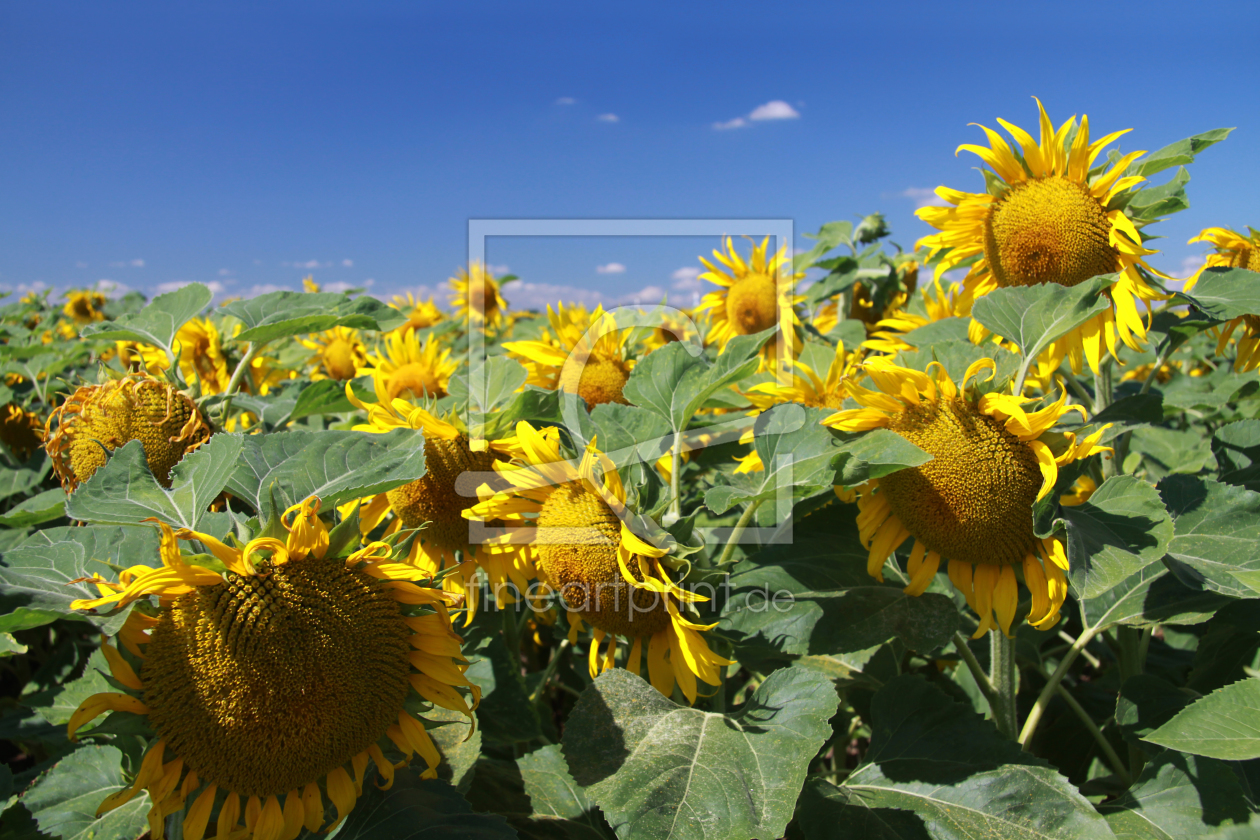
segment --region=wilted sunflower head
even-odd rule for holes
[[[565,306],[562,302],[554,309],[548,305],[549,332],[545,332],[540,340],[505,342],[502,347],[526,366],[528,373],[527,384],[577,394],[591,407],[607,403],[627,404],[623,390],[635,363],[626,356],[626,342],[632,330],[618,327],[615,318],[600,306],[590,313],[584,306]]]
[[[30,458],[43,442],[44,434],[44,425],[37,415],[24,409],[15,403],[10,402],[0,407],[0,438],[19,459],[24,460]]]
[[[795,283],[803,277],[803,273],[792,274],[786,243],[772,256],[768,255],[769,236],[759,245],[754,244],[749,260],[745,260],[734,248],[731,237],[725,239],[725,252],[716,249],[713,253],[716,264],[701,256],[701,261],[708,270],[698,276],[719,286],[718,290],[705,295],[696,309],[697,313],[708,312],[712,326],[706,341],[716,343],[722,351],[735,336],[754,334],[776,326],[780,327],[790,355],[794,357],[799,350],[799,339],[795,331],[800,323],[794,307],[805,298],[794,294]],[[766,345],[762,358],[772,360],[775,349],[775,341]]]
[[[105,295],[99,292],[91,291],[72,291],[67,293],[67,302],[63,308],[64,315],[73,320],[75,324],[83,325],[103,320],[105,316],[101,310],[107,301]]]
[[[312,381],[327,379],[345,381],[355,378],[360,370],[367,362],[367,353],[358,331],[347,327],[333,327],[333,328],[300,340],[301,345],[317,352],[308,362],[316,367],[311,376]]]
[[[486,484],[479,493],[484,500],[464,513],[466,518],[532,526],[529,536],[508,532],[502,542],[529,541],[542,579],[563,598],[575,637],[582,620],[595,627],[595,639],[590,648],[591,674],[614,665],[618,635],[633,639],[625,667],[638,673],[644,640],[648,641],[649,674],[654,685],[668,697],[676,681],[689,701],[695,702],[697,679],[716,686],[719,666],[730,662],[712,653],[700,632],[716,626],[693,623],[683,616],[679,606],[707,600],[678,586],[668,570],[670,547],[662,548],[636,535],[628,523],[636,519],[626,506],[625,488],[610,459],[590,443],[576,464],[562,456],[555,430],[538,431],[522,420],[516,429],[526,466],[496,463],[494,468],[506,486],[500,491]],[[599,646],[606,634],[611,640],[601,659]]]
[[[118,583],[95,579],[101,598],[73,602],[76,610],[114,609],[156,595],[157,611],[133,610],[119,635],[127,654],[107,644],[103,648],[121,692],[94,695],[83,702],[69,721],[69,736],[107,709],[144,716],[155,736],[132,786],[104,800],[100,813],[118,807],[146,788],[152,800],[150,826],[186,806],[183,834],[191,840],[203,838],[216,810],[217,837],[296,838],[303,827],[315,832],[325,823],[325,799],[335,805],[337,825],[354,807],[370,759],[390,786],[395,771],[418,752],[426,761],[425,777],[435,776],[440,757],[423,726],[407,708],[409,695],[472,716],[459,687],[479,694],[462,673],[467,667],[446,611],[452,596],[412,583],[423,574],[392,557],[390,546],[376,542],[345,557],[332,557],[318,499],[311,499],[284,512],[285,539],[258,537],[243,546],[200,533],[161,526],[160,566],[136,565],[122,572]],[[200,541],[220,570],[204,564],[208,555],[181,555],[178,540]],[[401,753],[402,764],[386,758],[385,751]]]
[[[972,194],[942,187],[936,190],[947,206],[919,208],[915,213],[940,231],[915,243],[930,247],[932,256],[944,254],[937,264],[937,275],[977,256],[964,281],[963,307],[969,314],[971,302],[997,288],[1053,283],[1071,288],[1097,275],[1120,273],[1120,280],[1107,291],[1114,305],[1056,343],[1057,365],[1066,354],[1079,372],[1082,352],[1095,372],[1103,350],[1113,352],[1116,335],[1130,348],[1140,351],[1146,328],[1136,309],[1138,300],[1148,305],[1163,296],[1145,281],[1138,266],[1157,274],[1143,259],[1157,252],[1146,249],[1134,223],[1124,212],[1124,195],[1145,178],[1124,173],[1143,151],[1126,154],[1112,165],[1093,166],[1104,147],[1128,131],[1118,131],[1091,143],[1088,117],[1083,117],[1078,130],[1074,116],[1055,130],[1039,100],[1040,142],[1019,127],[999,119],[1018,143],[1014,150],[998,133],[982,126],[991,146],[965,145],[958,147],[976,154],[992,169],[991,192]],[[972,339],[978,341],[987,334],[978,323],[973,323]]]
[[[48,417],[45,434],[46,448],[63,487],[69,491],[88,478],[106,461],[107,453],[133,440],[141,440],[150,470],[160,483],[169,487],[171,469],[187,454],[210,438],[210,428],[192,400],[169,383],[146,374],[130,374],[120,379],[97,385],[81,386]]]
[[[466,270],[462,268],[457,270],[457,276],[448,279],[453,292],[450,303],[456,309],[456,317],[468,319],[472,324],[495,328],[501,327],[506,319],[507,304],[500,293],[500,287],[494,276],[481,262],[473,261]]]
[[[835,413],[823,423],[846,433],[889,428],[933,457],[920,467],[906,468],[874,480],[860,489],[858,525],[868,551],[868,571],[882,581],[882,565],[909,536],[915,538],[908,569],[912,580],[906,591],[917,596],[930,584],[942,559],[948,559],[950,576],[980,616],[979,636],[996,625],[1009,634],[1017,603],[1016,567],[1021,567],[1033,601],[1028,621],[1038,627],[1053,626],[1066,593],[1066,559],[1059,538],[1037,539],[1032,528],[1032,505],[1054,489],[1060,466],[1106,449],[1097,445],[1106,427],[1077,443],[1074,434],[1049,431],[1070,411],[1085,415],[1082,407],[1066,405],[1066,394],[1038,411],[1026,411],[1027,398],[968,387],[973,379],[997,366],[987,358],[973,363],[958,386],[935,361],[925,373],[897,366],[885,358],[876,358],[861,367],[876,387],[869,390],[850,378],[845,385],[847,393],[863,407]]]

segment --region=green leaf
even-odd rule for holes
[[[1154,221],[1160,218],[1188,208],[1189,204],[1184,188],[1191,178],[1185,168],[1181,167],[1168,183],[1143,189],[1128,196],[1124,208],[1127,214],[1135,220]]]
[[[1163,400],[1161,394],[1148,393],[1129,395],[1118,400],[1091,418],[1087,426],[1094,429],[1110,423],[1114,427],[1103,434],[1102,442],[1107,442],[1127,431],[1143,426],[1161,423],[1163,419]],[[1085,434],[1083,429],[1078,436]]]
[[[897,433],[886,429],[876,429],[861,435],[842,445],[841,457],[837,462],[837,483],[851,487],[871,479],[878,478],[909,467],[918,467],[934,459],[929,454]]]
[[[1145,156],[1131,164],[1126,174],[1148,177],[1171,167],[1190,163],[1194,161],[1196,155],[1207,148],[1223,140],[1232,132],[1233,128],[1219,128],[1183,139]]]
[[[1246,760],[1260,757],[1260,679],[1249,678],[1236,682],[1194,702],[1144,739],[1149,742],[1183,752],[1226,760]]]
[[[437,770],[439,778],[452,784],[462,793],[466,793],[473,781],[473,771],[481,752],[482,740],[482,731],[480,727],[470,728],[474,723],[461,713],[435,706],[418,714],[424,718],[426,730],[441,754],[442,762]],[[474,721],[478,714],[474,710]]]
[[[1179,430],[1156,426],[1135,429],[1130,440],[1131,451],[1142,453],[1147,474],[1150,478],[1158,480],[1169,474],[1180,473],[1194,474],[1216,466],[1209,441],[1200,430]]]
[[[63,840],[133,840],[147,831],[147,812],[151,804],[145,792],[97,820],[95,813],[102,800],[129,784],[122,771],[122,752],[114,746],[84,745],[61,760],[50,771],[23,794],[16,807],[36,823],[38,830],[30,838],[59,838]],[[17,821],[11,810],[4,819]]]
[[[112,322],[107,321],[85,326],[80,333],[83,338],[135,341],[151,345],[163,350],[172,360],[176,355],[173,348],[174,337],[181,327],[205,308],[213,298],[213,293],[205,286],[199,283],[191,283],[176,290],[156,297],[137,314],[125,315]]]
[[[787,668],[771,673],[741,710],[732,714],[707,713],[675,704],[638,677],[620,668],[603,673],[581,696],[564,730],[563,750],[575,780],[602,809],[618,836],[681,840],[736,837],[769,840],[782,836],[802,786],[808,764],[831,731],[828,722],[839,701],[828,678],[802,668]]]
[[[473,377],[470,373],[453,376],[448,390],[457,402],[467,402],[470,408],[476,406],[483,414],[499,410],[527,380],[528,372],[519,362],[506,356],[491,356],[486,358],[479,377]],[[475,383],[481,390],[475,393],[470,392],[470,386]]]
[[[246,328],[233,339],[243,342],[265,343],[284,337],[327,330],[339,326],[361,329],[387,331],[406,321],[405,315],[380,301],[365,295],[352,299],[348,295],[336,293],[303,293],[288,291],[278,291],[249,299],[232,302],[223,307],[224,312],[240,319]]]
[[[1116,725],[1127,742],[1154,752],[1152,746],[1144,744],[1141,740],[1168,721],[1196,698],[1193,692],[1177,687],[1158,677],[1147,674],[1138,674],[1123,681],[1115,712]]]
[[[1174,520],[1175,535],[1168,547],[1168,554],[1180,563],[1173,568],[1188,582],[1233,597],[1255,597],[1260,591],[1260,493],[1199,477],[1177,475],[1160,482],[1160,492]]]
[[[1119,279],[1117,274],[1098,276],[1070,288],[1051,283],[1034,286],[999,288],[977,300],[972,313],[974,318],[991,331],[1016,343],[1026,359],[1035,359],[1050,343],[1111,306],[1110,298],[1103,293]]]
[[[1220,480],[1226,483],[1242,486],[1252,491],[1260,491],[1260,420],[1241,420],[1221,427],[1214,433],[1212,448],[1221,471]]]
[[[890,809],[915,813],[927,830],[922,834],[902,820],[904,835],[886,832],[884,836],[932,837],[936,840],[972,840],[983,837],[998,837],[1004,840],[1054,840],[1107,838],[1112,835],[1105,821],[1071,783],[1039,759],[1021,750],[1018,744],[999,735],[995,727],[966,705],[952,701],[942,690],[917,676],[900,676],[891,681],[872,699],[872,737],[865,763],[850,774],[840,789],[848,796],[832,796],[834,822],[868,824]]]
[[[372,783],[364,783],[364,794],[342,825],[328,834],[314,836],[340,840],[445,840],[455,837],[471,840],[515,840],[516,834],[501,816],[474,813],[468,803],[452,785],[439,780],[420,780],[415,770],[395,773],[394,783],[388,791],[381,791]]]
[[[108,634],[115,633],[125,618],[125,610],[106,616],[90,616],[70,608],[71,601],[78,599],[96,599],[100,594],[93,585],[69,582],[95,573],[112,580],[116,578],[110,566],[159,565],[158,532],[152,527],[91,526],[55,528],[38,532],[26,543],[7,552],[0,562],[0,632],[10,632],[42,625],[65,616],[92,621]]]
[[[206,443],[187,455],[171,471],[171,489],[163,488],[151,473],[140,440],[132,441],[111,453],[109,460],[66,500],[66,515],[78,520],[117,524],[138,524],[151,517],[174,527],[186,527],[196,531],[211,504],[226,487],[244,445],[243,435],[221,433],[212,436]]]
[[[797,806],[796,821],[807,840],[932,840],[923,819],[912,811],[895,808],[868,807],[857,794],[819,778],[808,780]]]
[[[1238,781],[1227,765],[1209,758],[1201,758],[1164,750],[1156,760],[1146,766],[1133,787],[1116,800],[1103,803],[1100,807],[1118,840],[1179,840],[1210,835],[1214,826],[1248,822],[1251,814]]]
[[[905,594],[898,584],[879,585],[866,571],[867,554],[854,531],[848,536],[797,540],[791,545],[770,545],[752,558],[736,565],[727,583],[730,594],[721,616],[721,632],[736,641],[741,661],[781,660],[802,656],[827,656],[844,660],[838,655],[858,653],[898,638],[911,649],[925,654],[946,645],[961,623],[952,599],[930,592],[916,598]]]
[[[652,464],[670,449],[672,444],[671,427],[666,419],[655,412],[635,406],[607,403],[595,407],[590,413],[590,420],[598,437],[598,448],[607,454],[618,467],[637,462]]]
[[[333,380],[323,380],[311,384],[300,391],[288,419],[294,421],[310,416],[326,414],[338,414],[353,411],[354,407],[346,396],[344,382]]]
[[[22,502],[0,516],[0,525],[12,528],[21,528],[45,523],[63,517],[67,493],[58,487],[40,493]]]
[[[930,322],[905,334],[902,339],[905,343],[917,348],[930,346],[943,343],[968,341],[968,333],[970,322],[970,318],[950,317],[938,321]]]
[[[1200,694],[1206,694],[1246,676],[1246,668],[1254,663],[1260,643],[1260,599],[1238,600],[1222,609],[1207,625],[1195,649],[1193,666],[1186,683],[1189,689]]]
[[[486,609],[470,633],[465,633],[464,652],[470,663],[467,673],[468,679],[482,689],[482,701],[478,708],[478,718],[483,736],[488,743],[511,744],[534,741],[541,737],[542,731],[537,711],[529,699],[519,666],[515,667],[501,633],[487,632],[492,623],[490,617],[497,623],[502,613]]]
[[[7,499],[15,495],[26,493],[40,484],[51,469],[51,463],[46,453],[40,449],[24,464],[14,470],[0,465],[0,500]]]
[[[563,835],[574,839],[611,837],[612,833],[584,790],[573,780],[559,745],[549,745],[520,757],[517,762],[525,793],[533,807],[529,825],[541,829],[560,827]]]
[[[1070,579],[1075,590],[1087,599],[1096,597],[1162,557],[1173,535],[1172,521],[1155,487],[1131,476],[1115,476],[1105,481],[1085,504],[1063,509],[1062,517],[1068,524],[1068,558],[1071,566]]]
[[[817,234],[803,234],[817,240],[815,245],[808,251],[802,254],[798,254],[793,257],[793,272],[802,271],[813,266],[822,255],[832,250],[840,243],[852,243],[853,224],[848,221],[834,221],[825,224],[820,228]]]
[[[1227,320],[1249,314],[1260,313],[1260,275],[1253,271],[1242,268],[1211,267],[1204,270],[1190,294],[1179,293],[1212,319]]]
[[[380,493],[422,477],[425,473],[423,433],[414,430],[397,429],[384,434],[349,431],[298,431],[246,436],[240,458],[227,484],[229,490],[252,505],[263,520],[313,495],[319,497],[325,511],[352,499]],[[278,510],[271,510],[273,487]]]
[[[45,690],[26,695],[22,700],[23,704],[34,709],[40,716],[51,724],[65,726],[82,701],[96,693],[116,691],[104,676],[111,673],[108,662],[98,648],[90,657],[82,676],[64,685],[57,685]]]
[[[839,441],[819,422],[834,411],[787,404],[773,407],[759,414],[754,423],[754,447],[765,467],[762,471],[742,476],[742,484],[712,487],[705,495],[706,506],[720,515],[735,505],[781,498],[803,498],[831,486],[835,471],[829,466],[839,451]]]
[[[1195,624],[1209,620],[1216,611],[1229,602],[1229,598],[1206,589],[1199,584],[1188,585],[1169,571],[1169,564],[1178,565],[1170,558],[1165,558],[1164,562],[1147,566],[1097,597],[1083,600],[1080,607],[1090,626],[1103,628],[1116,624],[1142,627],[1168,623],[1179,624]]]

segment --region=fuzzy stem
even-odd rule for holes
[[[676,432],[674,438],[673,444],[671,448],[671,470],[670,477],[671,497],[668,520],[666,524],[671,524],[681,518],[681,501],[680,478],[682,459],[682,432]]]
[[[970,648],[967,639],[960,632],[955,632],[953,638],[954,645],[965,663],[978,687],[988,703],[995,721],[998,715],[997,709],[1000,702],[996,695],[992,684],[988,676]]]
[[[572,644],[565,638],[555,650],[543,671],[537,686],[529,697],[531,703],[535,702],[546,688],[547,684],[556,671],[562,657]]]
[[[735,546],[741,538],[749,522],[761,503],[761,500],[756,500],[746,508],[737,522],[730,535],[717,564],[717,568],[722,568],[730,562]]]
[[[246,351],[234,371],[224,392],[225,398],[219,420],[220,428],[224,425],[229,417],[233,397],[238,389],[245,374],[254,359],[262,349],[263,345],[251,342],[246,345]]]
[[[1033,737],[1051,697],[1072,665],[1088,643],[1102,630],[1098,627],[1087,627],[1063,656],[1058,666],[1050,676],[1028,716],[1020,733],[1019,742],[1024,750],[1028,750]]]
[[[1016,703],[1016,696],[1018,692],[1018,670],[1015,659],[1015,639],[1007,636],[999,628],[990,632],[991,650],[990,654],[991,682],[994,697],[990,700],[995,724],[1001,733],[1007,737],[1014,739],[1018,730],[1018,719]],[[993,700],[997,701],[995,706]]]

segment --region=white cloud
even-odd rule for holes
[[[326,292],[341,293],[358,288],[362,288],[362,285],[343,281],[335,281],[328,283],[322,284],[321,289]]]
[[[154,287],[155,292],[159,294],[163,294],[175,291],[188,285],[196,281],[182,280],[177,280],[161,283]],[[224,284],[219,281],[211,281],[203,284],[208,288],[216,295],[222,294],[225,290]]]
[[[576,104],[577,99],[570,97],[562,97],[555,100],[555,105],[567,106]]]
[[[97,291],[102,293],[112,299],[120,298],[132,290],[131,287],[108,278],[102,278],[97,281],[93,288]]]
[[[931,206],[946,206],[947,202],[936,194],[935,189],[923,188],[916,188],[912,187],[906,189],[899,194],[903,197],[913,199],[916,203],[916,208]]]
[[[697,267],[688,266],[677,269],[671,276],[674,281],[671,288],[677,291],[687,292],[688,291],[698,291],[702,286],[702,281],[699,280],[699,275],[703,272]]]
[[[218,275],[222,277],[226,277],[230,276],[235,273],[233,270],[226,268],[222,268],[218,270]]]
[[[595,267],[598,274],[620,274],[625,273],[626,267],[622,264],[614,262],[609,262],[611,263]]]
[[[253,286],[246,292],[241,295],[244,298],[250,298],[278,291],[291,291],[288,287],[267,283],[269,284],[257,284]]]
[[[0,291],[15,293],[19,295],[24,295],[32,292],[37,294],[52,288],[46,282],[37,280],[30,283],[20,283],[15,286],[8,284],[0,284]]]
[[[88,268],[88,262],[79,261],[75,263],[75,267],[79,269],[84,269]]]
[[[315,269],[325,267],[331,267],[332,262],[323,263],[316,259],[312,259],[307,261],[296,261],[292,262],[284,261],[279,264],[283,267],[289,267],[301,269]]]
[[[589,289],[542,283],[516,282],[506,288],[503,293],[514,309],[530,309],[545,312],[547,305],[555,306],[560,300],[569,303],[580,303],[591,307],[605,302],[605,296],[600,292]]]
[[[619,303],[626,304],[654,304],[662,302],[667,296],[665,290],[659,286],[649,285],[641,290],[621,296],[618,300]]]
[[[737,118],[724,122],[718,122],[713,124],[713,128],[716,130],[727,130],[745,127],[749,123],[742,117],[737,117]]]
[[[130,263],[132,267],[145,267],[145,260],[140,258],[134,259]]]
[[[786,102],[781,100],[773,100],[754,109],[749,116],[749,119],[755,121],[789,119],[795,119],[800,117],[799,112]]]
[[[1205,255],[1192,255],[1183,259],[1179,270],[1171,272],[1171,275],[1179,279],[1187,279],[1200,269],[1204,264],[1206,260]]]
[[[114,268],[131,267],[141,268],[145,266],[145,260],[140,258],[130,260],[110,262],[109,266]],[[86,267],[86,263],[82,263],[77,265],[80,267]]]
[[[491,274],[497,277],[510,273],[509,266],[506,264],[487,264],[486,269],[490,271]]]
[[[374,278],[367,278],[363,281],[362,285],[367,288],[371,288],[376,282]]]
[[[349,259],[343,259],[340,264],[344,267],[353,267],[353,260]]]
[[[597,115],[596,120],[598,121],[610,123],[617,123],[621,120],[616,114],[610,113]]]

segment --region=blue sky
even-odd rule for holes
[[[1013,3],[721,4],[460,3],[328,2],[104,3],[2,0],[0,7],[0,287],[83,286],[105,279],[150,293],[182,281],[218,282],[226,295],[297,285],[307,272],[324,284],[369,285],[375,295],[440,287],[466,257],[468,218],[790,218],[799,236],[827,221],[881,211],[906,247],[929,229],[912,216],[917,201],[938,184],[980,190],[975,158],[952,150],[983,137],[970,121],[996,126],[998,116],[1034,130],[1038,94],[1055,121],[1087,112],[1096,133],[1132,127],[1120,147],[1150,149],[1220,125],[1239,129],[1191,167],[1191,209],[1150,230],[1165,235],[1155,265],[1176,274],[1202,248],[1184,244],[1201,226],[1260,226],[1254,191],[1260,167],[1260,113],[1255,94],[1260,4],[1220,3],[1205,11],[1184,3]],[[504,240],[488,242],[487,258],[530,284],[507,296],[519,305],[584,294],[613,300],[648,289],[688,288],[685,269],[716,243],[692,238]]]

